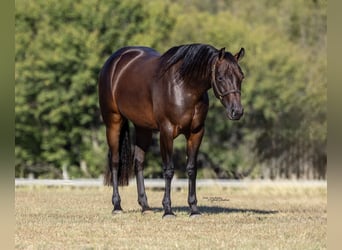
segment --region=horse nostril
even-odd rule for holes
[[[230,114],[231,112],[231,117],[234,119],[239,119],[243,114],[243,109],[242,107],[240,108],[232,108]]]

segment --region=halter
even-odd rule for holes
[[[224,97],[230,94],[232,94],[237,93],[241,95],[241,91],[237,89],[229,90],[222,92],[218,89],[217,84],[215,78],[216,64],[218,60],[217,58],[214,64],[213,63],[212,72],[212,79],[211,84],[214,91],[215,96],[219,99],[222,100],[223,98]]]

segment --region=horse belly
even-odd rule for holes
[[[147,107],[147,106],[143,104],[141,105],[137,104],[137,105],[132,104],[130,107],[128,107],[120,109],[120,111],[124,117],[125,117],[133,123],[138,126],[141,127],[154,130],[157,130],[158,128],[157,124],[153,116],[152,111],[152,110]]]

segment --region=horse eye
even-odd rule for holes
[[[219,76],[217,78],[218,81],[222,81],[223,79],[223,77]]]

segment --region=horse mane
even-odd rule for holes
[[[160,68],[160,76],[164,75],[171,67],[182,60],[182,63],[176,71],[182,79],[191,81],[192,80],[207,79],[211,75],[212,65],[215,58],[218,54],[218,50],[210,45],[202,44],[190,44],[186,45],[182,45],[173,47],[166,51],[160,58],[159,66]]]

